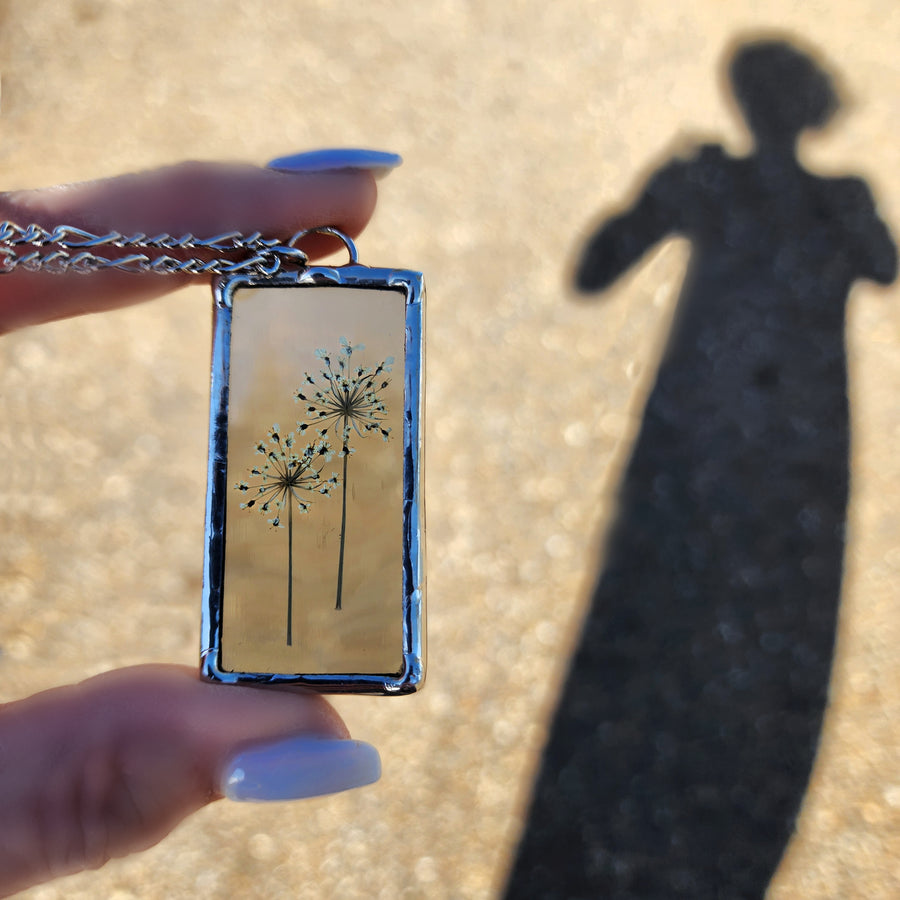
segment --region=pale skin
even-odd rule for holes
[[[194,668],[150,665],[119,670],[0,706],[0,898],[64,874],[102,866],[106,861],[151,847],[189,814],[220,797],[218,779],[224,763],[246,745],[295,734],[348,738],[347,729],[333,708],[317,694],[201,683]],[[233,230],[287,239],[299,230],[332,224],[353,237],[363,229],[375,207],[376,192],[372,175],[357,170],[292,175],[241,165],[188,163],[136,175],[43,190],[0,193],[0,219],[41,225],[72,224],[97,232],[191,233],[205,237]],[[191,276],[138,275],[110,272],[65,276],[20,271],[0,276],[0,333],[61,318],[113,309],[151,299],[197,279]],[[315,235],[302,245],[311,258],[336,248],[336,239]]]

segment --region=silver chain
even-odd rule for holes
[[[168,234],[151,236],[141,233],[130,235],[114,232],[98,235],[74,226],[58,225],[50,230],[34,224],[23,227],[7,220],[0,223],[0,275],[22,269],[33,272],[42,271],[59,274],[69,272],[85,274],[107,269],[135,273],[210,275],[252,274],[266,277],[274,275],[285,267],[304,268],[309,257],[294,244],[310,233],[331,234],[341,239],[350,254],[350,263],[357,263],[356,248],[350,238],[333,227],[318,227],[297,232],[289,241],[264,237],[259,231],[248,235],[235,231],[203,239],[187,233],[179,238]],[[206,259],[198,257],[178,258],[164,252],[172,250],[204,251],[208,254],[244,254],[238,259],[215,256]],[[94,251],[104,246],[127,251],[156,250],[160,253],[128,252],[121,255],[105,256]]]

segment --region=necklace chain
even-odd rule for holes
[[[0,223],[0,275],[20,269],[60,274],[69,272],[85,274],[107,269],[135,273],[214,275],[250,274],[267,277],[287,268],[304,268],[308,261],[307,254],[294,245],[310,233],[327,233],[340,238],[350,254],[350,263],[356,263],[356,248],[349,237],[332,227],[313,228],[297,232],[289,241],[265,237],[257,231],[247,235],[237,231],[227,232],[208,238],[199,238],[189,233],[179,237],[168,234],[149,236],[143,233],[128,235],[117,232],[95,234],[74,226],[58,225],[49,230],[34,224],[23,227],[9,221]],[[166,251],[201,251],[204,256],[176,257]],[[107,255],[97,251],[105,246],[124,252]]]

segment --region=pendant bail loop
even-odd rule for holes
[[[295,233],[286,246],[289,248],[295,248],[296,243],[306,237],[312,234],[327,234],[338,238],[344,245],[349,255],[348,265],[358,265],[358,251],[354,241],[347,235],[338,229],[332,226],[320,226],[299,231]]]

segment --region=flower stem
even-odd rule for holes
[[[347,467],[349,452],[345,446],[345,451],[343,459],[342,498],[342,517],[340,535],[340,544],[336,599],[335,610],[342,610],[342,592],[346,522],[347,498]]]
[[[293,582],[292,561],[292,536],[293,532],[292,523],[292,498],[289,494],[288,499],[288,524],[289,546],[288,585],[287,626],[287,637],[286,641],[288,646],[292,646],[292,586]]]

